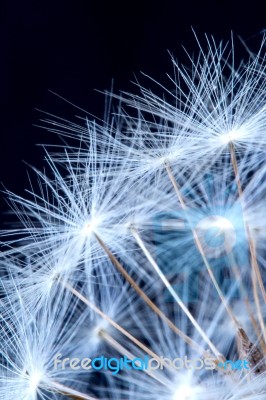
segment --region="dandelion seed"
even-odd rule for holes
[[[237,65],[234,54],[234,44],[225,46],[207,38],[207,53],[200,44],[198,58],[189,57],[190,67],[181,66],[173,60],[175,71],[174,92],[165,88],[163,98],[141,86],[139,95],[123,94],[117,107],[113,114],[109,103],[104,121],[79,118],[79,124],[47,114],[45,128],[72,142],[78,139],[78,144],[46,148],[46,164],[50,167],[43,172],[35,170],[37,189],[31,181],[27,199],[7,191],[8,199],[20,222],[20,226],[2,231],[3,240],[0,257],[0,343],[0,398],[4,400],[56,400],[63,397],[82,400],[110,399],[115,400],[159,400],[266,400],[265,366],[266,348],[265,262],[265,207],[266,185],[265,163],[266,145],[266,72],[263,40],[258,54]],[[55,365],[75,357],[100,360],[99,354],[114,359],[118,367],[93,368],[90,372],[67,367],[55,369]],[[140,367],[143,358],[153,359],[158,368],[121,368],[120,361],[127,356],[128,365],[137,358],[135,366]],[[182,361],[181,357],[196,361],[207,368],[190,368],[191,364],[176,369],[173,359]],[[237,365],[247,361],[251,368],[233,367]]]

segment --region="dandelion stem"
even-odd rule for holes
[[[106,332],[104,330],[100,331],[100,336],[102,336],[104,340],[105,340],[115,349],[120,353],[126,356],[132,361],[136,357],[123,346],[119,343],[111,336]],[[155,379],[164,385],[169,387],[169,385],[165,380],[158,376],[158,374],[155,374],[144,368],[143,371],[148,375]],[[161,360],[160,359],[157,355],[158,358],[155,359]],[[169,366],[166,364],[165,362],[165,366]]]
[[[244,302],[251,322],[258,339],[259,339],[260,345],[263,350],[263,351],[266,355],[266,347],[264,342],[261,337],[261,335],[258,324],[253,315],[249,299],[246,291],[243,285],[240,272],[238,267],[235,261],[234,257],[232,253],[229,253],[228,256],[230,262],[232,266],[232,269],[235,275],[235,279],[239,282],[241,293]],[[260,310],[260,306],[256,304],[257,308],[259,307]],[[256,303],[256,298],[258,298],[258,296],[256,296],[255,301]],[[259,315],[262,315],[260,311]],[[263,336],[264,334],[264,329],[263,331]],[[256,295],[257,293],[257,289],[256,291]],[[264,339],[265,341],[265,337],[264,335]]]
[[[225,308],[235,327],[238,330],[240,327],[239,323],[236,318],[228,304],[213,273],[210,265],[206,257],[198,235],[197,233],[190,224],[190,227],[197,247],[201,255],[203,261],[206,267],[210,277],[219,296]],[[186,213],[187,207],[180,192],[180,190],[174,176],[170,166],[167,161],[165,163],[165,167],[171,182],[172,183],[182,208]],[[187,216],[189,223],[190,223],[188,216]]]
[[[244,224],[249,244],[250,253],[251,257],[251,264],[257,278],[262,295],[265,302],[266,304],[266,294],[264,286],[259,268],[257,261],[256,254],[256,249],[253,238],[252,238],[249,226],[247,222],[244,217]],[[236,157],[233,143],[231,141],[230,143],[230,149],[231,159],[235,176],[236,183],[238,188],[239,198],[242,208],[243,213],[244,213],[245,207],[242,188],[240,179]]]
[[[163,273],[149,251],[145,245],[138,232],[135,228],[131,227],[131,232],[139,246],[148,260],[163,282],[170,293],[181,308],[187,316],[191,322],[215,355],[219,358],[220,357],[220,353],[213,344],[199,325],[195,319],[185,305],[181,299],[172,287],[172,286]]]
[[[152,301],[144,292],[134,280],[128,273],[117,259],[101,239],[95,232],[94,234],[99,243],[106,253],[114,265],[118,270],[121,274],[134,289],[138,294],[155,313],[179,336],[188,344],[196,350],[201,354],[206,354],[206,351],[188,336],[183,333]],[[219,352],[213,353],[218,356]]]
[[[257,261],[256,252],[256,247],[253,238],[252,238],[249,226],[247,222],[244,217],[244,225],[249,245],[251,265],[253,273],[251,273],[251,277],[253,290],[253,294],[258,314],[259,323],[262,329],[264,340],[266,343],[266,334],[265,329],[259,298],[257,291],[257,285],[256,281],[258,281],[261,293],[265,303],[266,303],[266,294],[260,271]],[[241,204],[243,216],[245,212],[245,206],[243,192],[239,174],[236,156],[234,146],[231,141],[229,144],[231,160],[235,176],[235,178],[238,190],[240,204]]]
[[[85,304],[104,319],[111,325],[123,334],[129,339],[136,345],[148,354],[153,358],[155,358],[159,359],[158,355],[152,351],[146,346],[131,334],[112,319],[106,314],[102,311],[93,303],[84,296],[77,290],[70,285],[69,283],[65,282],[61,282],[65,288],[66,288],[70,291]]]
[[[165,160],[164,164],[169,178],[172,184],[177,196],[183,210],[187,210],[187,207],[184,201],[182,196],[178,185],[174,176],[171,168],[168,162],[166,161]]]
[[[56,390],[57,392],[74,400],[97,400],[97,398],[88,395],[80,392],[74,389],[70,388],[69,387],[54,381],[52,381],[51,384],[51,388],[54,392]]]
[[[257,281],[254,270],[252,270],[252,279],[253,293],[254,299],[256,306],[258,314],[258,319],[262,330],[264,341],[262,348],[263,348],[264,354],[266,354],[265,342],[266,340],[266,335],[263,317],[261,308],[260,303],[260,301],[257,288]],[[261,337],[259,336],[258,336],[259,338]]]

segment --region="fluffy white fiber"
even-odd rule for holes
[[[264,40],[257,55],[236,64],[233,43],[224,45],[207,38],[207,52],[199,45],[198,58],[188,57],[188,65],[182,67],[173,59],[175,73],[168,90],[158,85],[160,95],[141,87],[138,96],[126,93],[119,97],[119,106],[102,121],[84,119],[82,125],[49,115],[44,121],[45,128],[56,133],[71,144],[46,149],[46,167],[44,172],[34,169],[35,178],[24,198],[8,191],[6,195],[20,223],[2,232],[2,247],[0,255],[0,400],[79,399],[205,400],[266,399],[266,333],[265,329],[266,275],[265,219],[266,179],[266,66]],[[177,358],[212,360],[213,369],[174,368],[164,360],[162,368],[145,370],[129,369],[82,369],[55,367],[54,359],[59,355],[63,358],[125,357],[130,360],[147,358],[173,360]],[[227,360],[247,360],[249,368],[236,369],[220,367]]]

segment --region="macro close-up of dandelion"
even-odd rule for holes
[[[77,116],[68,117],[45,110],[40,112],[37,125],[50,143],[40,146],[44,159],[41,167],[29,167],[27,188],[25,194],[17,193],[4,182],[3,195],[10,209],[0,235],[0,400],[47,400],[51,399],[100,400],[162,400],[266,400],[266,232],[266,40],[264,35],[255,51],[243,39],[232,34],[228,40],[220,41],[207,33],[202,39],[193,31],[193,50],[185,49],[185,63],[171,53],[172,71],[163,84],[150,74],[136,80],[134,90],[106,90],[101,96],[105,100],[104,117],[100,118],[71,104]],[[241,48],[242,56],[237,56],[237,48]]]
[[[128,398],[185,400],[212,399],[263,399],[266,395],[265,366],[266,345],[265,320],[265,249],[264,245],[266,120],[265,88],[266,76],[263,40],[260,52],[238,66],[234,64],[233,43],[224,46],[207,38],[207,54],[199,48],[199,56],[187,67],[179,66],[174,59],[175,77],[172,103],[141,87],[138,95],[125,93],[119,96],[119,106],[103,121],[86,118],[80,124],[45,114],[40,125],[64,139],[64,146],[46,147],[46,168],[44,172],[34,169],[37,191],[32,185],[25,198],[7,191],[7,198],[20,224],[2,232],[1,271],[1,398],[44,399],[67,397],[77,399],[124,399]],[[86,358],[86,369],[77,363]],[[112,361],[104,366],[102,358]],[[124,356],[127,361],[126,366],[121,364]],[[88,364],[98,358],[93,367]]]

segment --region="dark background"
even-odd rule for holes
[[[28,186],[27,172],[28,168],[23,161],[42,169],[44,154],[43,149],[35,144],[46,143],[59,143],[59,139],[53,134],[34,126],[42,116],[37,108],[72,120],[76,115],[85,115],[48,91],[51,90],[78,106],[99,117],[103,117],[104,107],[104,96],[94,90],[110,89],[113,78],[115,91],[124,90],[137,91],[131,81],[141,76],[140,71],[144,72],[167,85],[166,73],[173,72],[168,50],[179,60],[187,60],[182,45],[191,53],[198,50],[191,26],[201,40],[205,34],[213,35],[216,40],[230,41],[231,32],[242,37],[252,50],[256,51],[266,28],[266,18],[262,3],[250,1],[246,5],[241,1],[178,1],[126,1],[121,3],[110,0],[102,1],[58,0],[50,1],[11,0],[1,1],[0,7],[0,48],[1,52],[0,75],[1,82],[0,89],[1,112],[0,139],[0,185],[22,195]],[[1,218],[7,206],[1,193]],[[10,217],[4,216],[5,221]]]

